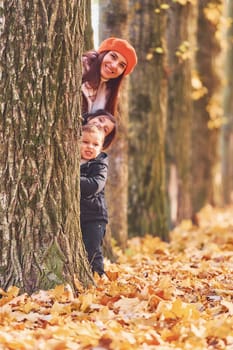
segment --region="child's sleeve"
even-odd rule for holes
[[[80,184],[81,196],[88,196],[93,195],[100,192],[104,189],[106,183],[107,177],[107,175],[108,165],[104,163],[98,163],[90,167],[89,175],[85,176],[80,176]]]

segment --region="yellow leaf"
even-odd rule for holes
[[[62,315],[66,314],[70,314],[71,312],[71,305],[69,304],[65,305],[67,304],[61,304],[56,301],[53,305],[51,309],[51,314]]]
[[[170,6],[169,5],[164,3],[165,4],[161,4],[160,8],[161,6],[161,9],[166,10],[170,8]]]
[[[155,52],[159,54],[163,54],[164,52],[163,48],[161,47],[156,47],[155,50]]]
[[[182,302],[180,299],[178,299],[173,303],[172,308],[172,312],[178,317],[189,320],[190,318],[195,319],[196,319],[200,318],[200,314],[198,310],[196,309],[195,305]]]
[[[16,297],[17,297],[17,296],[19,292],[19,288],[14,286],[10,286],[12,287],[9,287],[6,293],[2,290],[1,294],[4,296],[0,299],[0,306],[1,306],[7,303],[12,300]]]
[[[153,58],[153,54],[152,53],[148,53],[146,56],[147,61],[148,60],[151,60]]]
[[[79,298],[81,305],[80,304],[80,309],[81,311],[86,312],[88,311],[90,307],[93,302],[93,294],[89,293],[81,295],[80,294]]]
[[[19,288],[15,286],[12,286],[8,288],[7,292],[7,296],[11,297],[15,297],[17,296],[19,292]]]

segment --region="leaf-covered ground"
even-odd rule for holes
[[[132,350],[150,350],[186,349],[199,350],[233,349],[233,208],[222,210],[207,206],[199,215],[200,227],[194,227],[188,222],[184,222],[171,233],[171,242],[168,244],[148,235],[143,238],[135,238],[129,241],[129,246],[125,254],[119,253],[119,260],[117,264],[106,263],[109,280],[102,280],[96,277],[97,287],[82,291],[76,299],[67,287],[61,286],[47,292],[41,291],[31,296],[18,294],[17,288],[13,287],[6,291],[0,290],[0,349],[55,350],[70,349],[79,350]]]

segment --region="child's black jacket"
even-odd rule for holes
[[[107,207],[106,205],[104,191],[107,178],[108,164],[108,157],[106,153],[102,152],[96,158],[89,161],[85,163],[80,165],[80,190],[81,194],[80,203],[80,217],[81,223],[87,222],[96,221],[108,222],[108,218]]]

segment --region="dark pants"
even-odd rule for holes
[[[93,272],[97,272],[100,276],[104,274],[104,260],[102,250],[102,244],[106,229],[106,223],[104,222],[90,222],[88,223],[81,223],[81,228],[84,245],[88,255],[88,259],[91,266]]]

